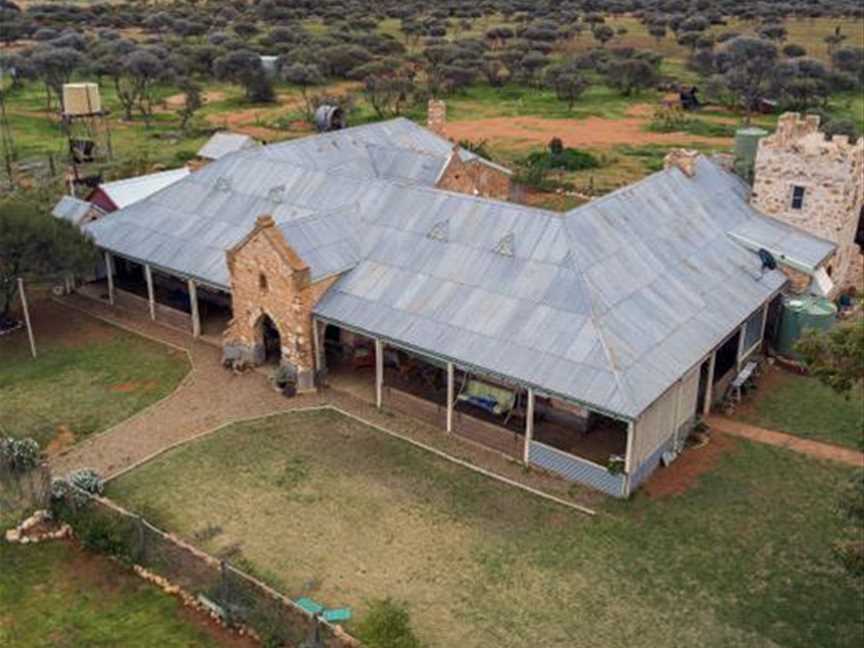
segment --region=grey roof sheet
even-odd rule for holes
[[[812,272],[836,250],[836,243],[807,234],[790,225],[769,217],[750,218],[729,232],[731,237],[749,249],[756,251],[762,247],[770,252],[781,261],[806,272]]]
[[[449,144],[403,119],[234,154],[214,163],[143,201],[87,227],[100,246],[218,286],[229,286],[224,251],[249,233],[258,215],[270,214],[317,278],[347,270],[316,306],[317,315],[416,349],[538,388],[620,416],[635,418],[786,282],[781,272],[760,273],[759,257],[733,240],[729,233],[761,216],[748,207],[746,187],[710,161],[700,158],[693,179],[671,168],[564,215],[518,205],[447,192],[423,186],[426,158],[450,154]],[[390,145],[377,140],[388,132],[406,149],[409,160],[418,165],[407,180],[381,179],[380,168],[402,169]]]
[[[224,132],[218,132],[213,134],[197,153],[198,157],[211,160],[216,160],[234,152],[259,146],[258,141],[248,135],[238,133]]]
[[[92,210],[96,210],[102,212],[98,207],[84,200],[71,196],[66,195],[61,198],[52,210],[52,215],[56,218],[68,221],[76,225]]]
[[[124,179],[100,184],[99,187],[120,210],[144,199],[168,186],[181,180],[190,174],[190,170],[186,166],[178,168]]]

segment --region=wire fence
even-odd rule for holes
[[[25,472],[15,471],[0,461],[0,514],[9,514],[29,510],[49,508],[51,493],[51,472],[49,466],[44,464]]]
[[[91,495],[70,486],[64,495],[53,499],[54,514],[71,525],[76,535],[87,548],[113,555],[127,563],[140,566],[196,597],[205,608],[218,614],[230,626],[245,626],[255,631],[265,646],[297,648],[356,648],[360,644],[341,630],[301,608],[293,601],[249,574],[190,545],[177,537],[158,528],[143,518],[127,511],[109,500]]]

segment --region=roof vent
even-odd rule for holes
[[[281,204],[284,200],[285,185],[278,185],[269,189],[267,196],[268,200],[274,203]]]
[[[231,183],[230,178],[224,176],[220,176],[216,181],[215,185],[217,190],[226,192],[231,190]]]
[[[445,220],[437,223],[431,228],[427,234],[427,237],[431,239],[445,242],[449,240],[449,221]]]
[[[494,248],[494,252],[501,255],[510,257],[514,256],[515,250],[515,235],[511,233],[503,237]]]

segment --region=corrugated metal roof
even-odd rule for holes
[[[746,186],[711,162],[700,158],[693,179],[672,168],[564,214],[428,188],[413,180],[381,180],[378,171],[401,157],[375,140],[388,134],[416,155],[415,179],[429,172],[421,160],[451,153],[448,143],[403,119],[242,152],[223,158],[145,200],[87,227],[101,247],[225,288],[229,283],[224,253],[251,230],[258,215],[271,214],[289,242],[309,265],[314,279],[348,270],[315,307],[319,316],[374,335],[624,417],[635,418],[786,282],[781,272],[762,273],[758,256],[733,240],[729,233],[763,217],[748,206]],[[801,234],[788,240],[806,248],[813,238]],[[369,149],[388,153],[371,160]]]
[[[142,200],[188,176],[190,172],[186,166],[176,169],[100,184],[99,188],[108,196],[118,209],[122,209]]]
[[[804,272],[811,273],[835,251],[836,245],[832,242],[809,235],[790,225],[769,217],[749,219],[730,232],[731,237],[749,249],[756,251],[762,248],[770,252],[779,260]]]
[[[61,198],[52,210],[52,215],[56,218],[68,221],[74,224],[79,224],[84,217],[93,210],[100,214],[104,213],[100,208],[88,202],[75,197],[66,195]]]
[[[228,154],[247,149],[253,148],[260,145],[254,138],[244,134],[225,132],[218,132],[213,134],[197,153],[198,157],[210,160],[217,160]]]

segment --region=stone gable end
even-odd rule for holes
[[[293,250],[270,218],[263,217],[258,220],[252,233],[227,253],[231,284],[233,317],[224,335],[223,346],[225,360],[261,364],[265,359],[264,336],[262,322],[268,316],[279,333],[281,353],[280,363],[297,369],[299,387],[311,389],[313,385],[314,365],[314,347],[312,329],[312,310],[317,302],[338,277],[330,277],[312,284],[309,268]]]

